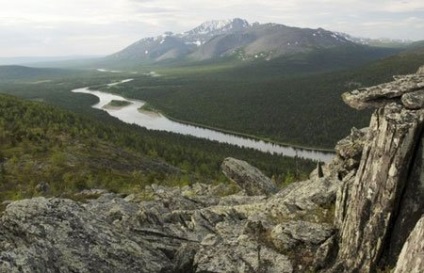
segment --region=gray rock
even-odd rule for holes
[[[0,272],[18,272],[20,267],[29,272],[147,272],[288,272],[314,269],[315,251],[324,241],[323,237],[327,226],[312,223],[322,221],[330,222],[326,218],[332,214],[331,205],[334,201],[340,182],[327,176],[316,179],[295,183],[272,196],[259,195],[255,196],[235,195],[223,197],[219,194],[226,188],[202,184],[196,184],[181,188],[156,185],[148,186],[143,193],[134,193],[128,196],[101,192],[82,205],[70,200],[58,199],[34,199],[11,203],[0,221]],[[277,251],[270,240],[269,234],[278,225],[285,227],[285,235],[292,238],[296,255],[289,257]]]
[[[344,159],[351,159],[360,160],[364,146],[366,142],[366,136],[368,132],[368,128],[363,128],[359,130],[354,127],[351,130],[350,135],[341,140],[336,143],[335,150],[337,154]]]
[[[424,271],[424,216],[418,221],[418,222],[405,243],[401,252],[395,268],[394,273],[420,273]]]
[[[398,101],[401,96],[407,93],[415,91],[424,88],[424,78],[421,72],[421,67],[418,74],[415,74],[395,77],[395,81],[378,85],[372,87],[357,89],[353,91],[343,93],[342,98],[344,102],[353,108],[360,110],[366,108],[371,108],[382,107],[387,104],[393,102]]]
[[[314,267],[314,272],[318,272],[320,270],[325,269],[325,267],[329,264],[331,264],[331,261],[334,260],[337,254],[337,245],[336,247],[337,242],[335,237],[334,235],[330,237],[324,242],[324,243],[320,245],[316,251],[316,253],[315,258],[313,263]]]
[[[388,233],[391,227],[392,215],[396,214],[399,200],[405,186],[411,160],[418,135],[421,130],[424,116],[423,112],[406,110],[397,104],[390,104],[375,112],[370,122],[370,131],[367,135],[367,143],[364,148],[361,163],[354,179],[349,181],[342,192],[345,199],[338,202],[343,209],[342,215],[337,216],[343,220],[336,221],[340,224],[340,247],[338,258],[347,272],[371,272],[375,270],[381,254],[390,234]]]
[[[278,202],[283,203],[290,204],[294,205],[303,210],[314,209],[320,206],[327,206],[334,203],[336,198],[336,194],[340,185],[340,181],[334,179],[330,177],[323,177],[323,178],[311,180],[308,180],[300,182],[296,182],[281,190],[271,202]],[[277,208],[279,206],[276,204]]]
[[[404,94],[401,98],[402,104],[408,109],[419,109],[424,107],[424,89],[423,89],[421,90],[420,90]]]
[[[277,225],[271,232],[271,239],[273,243],[278,249],[283,250],[292,250],[293,247],[300,243],[312,245],[318,245],[322,243],[328,239],[334,232],[334,227],[330,225],[326,224],[319,224],[303,221],[289,221],[289,222],[282,224]]]
[[[413,161],[411,162],[408,177],[405,182],[405,186],[403,191],[401,200],[399,202],[396,219],[393,221],[392,228],[392,234],[396,234],[396,236],[392,236],[388,245],[385,249],[384,253],[385,264],[389,267],[393,267],[406,240],[424,213],[424,163],[424,139],[422,135],[421,138],[414,149]]]
[[[178,250],[173,260],[174,266],[173,273],[194,273],[195,269],[193,264],[195,255],[198,250],[199,246],[194,244],[188,244],[184,243]]]
[[[266,196],[253,196],[233,195],[229,195],[231,196],[226,196],[221,198],[218,205],[223,206],[231,206],[249,204],[253,204],[263,202],[266,200]]]
[[[239,160],[232,158],[226,158],[221,166],[224,174],[230,179],[236,183],[249,195],[268,195],[276,193],[278,190],[276,186],[272,180],[266,176],[256,168],[244,161]]]
[[[9,205],[5,211],[0,221],[0,272],[147,272],[165,272],[171,269],[171,264],[168,258],[162,253],[146,244],[139,244],[133,241],[130,237],[117,231],[109,224],[101,220],[94,214],[71,200],[35,198],[16,202]]]
[[[255,240],[250,239],[247,235],[242,235],[233,241],[228,241],[212,246],[201,246],[200,250],[196,254],[194,261],[196,272],[239,272],[254,273],[258,272],[277,273],[289,273],[293,272],[292,266],[287,256],[280,254],[265,246],[262,246]]]

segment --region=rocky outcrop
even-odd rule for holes
[[[235,182],[241,189],[245,190],[248,195],[266,195],[273,194],[277,192],[277,188],[272,180],[265,176],[257,169],[248,164],[247,162],[232,158],[226,158],[222,164],[222,168],[223,172],[227,177]]]
[[[362,160],[354,180],[349,180],[349,195],[345,195],[346,199],[340,201],[346,207],[344,219],[338,219],[342,224],[340,228],[340,239],[341,237],[339,256],[344,262],[346,268],[359,269],[366,273],[374,270],[386,245],[385,239],[390,230],[394,215],[397,209],[399,200],[404,190],[409,170],[409,166],[424,117],[424,113],[411,111],[402,109],[399,105],[390,104],[375,113],[372,119],[368,136],[369,142],[364,148]]]
[[[0,221],[0,272],[118,272],[171,272],[171,263],[168,257],[163,253],[142,240],[138,243],[134,242],[129,233],[123,233],[117,230],[110,224],[101,220],[94,214],[82,206],[73,201],[64,199],[55,199],[36,198],[11,203],[7,208]]]
[[[401,249],[412,229],[424,213],[423,205],[424,195],[422,177],[422,149],[418,149],[422,133],[424,111],[420,108],[413,110],[401,103],[401,97],[423,87],[424,77],[416,74],[396,78],[395,82],[366,89],[362,92],[353,92],[344,94],[343,98],[351,106],[357,108],[376,105],[381,106],[372,116],[370,126],[366,135],[365,142],[359,167],[355,173],[345,177],[337,200],[336,211],[336,223],[339,229],[338,240],[339,249],[337,263],[332,269],[336,272],[375,272],[378,268],[393,267]]]
[[[314,269],[315,252],[336,232],[331,223],[333,212],[330,205],[335,199],[338,182],[327,177],[293,184],[272,196],[246,196],[244,191],[228,196],[221,195],[229,190],[223,185],[214,186],[201,184],[172,188],[155,185],[149,186],[141,193],[124,196],[97,190],[78,195],[80,199],[86,195],[90,197],[85,205],[71,200],[38,198],[10,203],[0,219],[0,272],[193,272],[301,272]]]
[[[366,108],[382,107],[388,103],[392,102],[399,101],[402,95],[415,91],[424,89],[424,79],[421,74],[422,68],[420,68],[417,74],[401,76],[395,76],[394,81],[367,88],[363,88],[344,93],[342,96],[343,100],[350,106],[359,110]]]

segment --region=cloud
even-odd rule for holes
[[[40,55],[95,53],[108,54],[120,49],[141,38],[159,35],[166,31],[182,32],[195,27],[204,21],[215,19],[244,18],[252,22],[258,21],[262,23],[273,22],[293,26],[316,28],[320,27],[366,37],[376,37],[387,36],[391,38],[401,38],[424,39],[424,27],[422,21],[424,9],[424,2],[420,0],[401,1],[387,0],[285,0],[228,0],[224,1],[200,0],[177,1],[173,0],[116,0],[107,2],[100,0],[45,0],[41,1],[27,0],[14,0],[3,3],[0,12],[0,55],[11,54],[27,56],[26,52],[36,52]],[[80,44],[72,45],[76,41]]]
[[[389,3],[388,4],[384,6],[384,10],[389,12],[396,13],[418,12],[423,12],[424,10],[424,3],[422,0],[404,1],[389,1]]]

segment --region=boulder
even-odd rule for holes
[[[337,155],[344,159],[353,159],[359,161],[361,157],[364,146],[366,142],[366,136],[368,132],[368,127],[360,129],[353,127],[351,130],[351,134],[336,143],[335,150]]]
[[[305,221],[289,221],[289,222],[277,225],[272,229],[270,237],[274,245],[278,250],[285,251],[293,250],[294,247],[299,244],[315,245],[319,245],[328,239],[335,231],[333,226],[328,224],[321,224],[313,223]]]
[[[252,166],[245,161],[240,160],[228,157],[224,160],[221,166],[222,170],[226,177],[227,177],[233,181],[242,189],[246,191],[247,195],[268,195],[276,193],[278,190],[276,186],[272,180],[266,176],[256,168]]]
[[[116,230],[108,223],[99,219],[96,214],[92,213],[74,201],[63,199],[46,199],[41,197],[11,203],[6,209],[0,220],[0,272],[110,272],[171,272],[171,262],[163,253],[146,244],[140,244],[133,241],[131,237]]]
[[[424,107],[424,89],[422,89],[420,90],[404,94],[401,98],[402,104],[408,109],[419,109]]]
[[[280,254],[272,249],[262,245],[257,241],[252,239],[246,235],[240,235],[236,240],[223,242],[218,243],[214,245],[202,245],[200,249],[196,254],[194,261],[194,265],[197,273],[210,272],[249,272],[286,273],[293,273],[293,268],[288,257]]]

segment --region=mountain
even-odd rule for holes
[[[329,48],[339,46],[352,45],[353,43],[334,33],[323,29],[305,29],[275,24],[264,24],[262,25],[254,25],[243,31],[234,32],[223,35],[216,36],[195,51],[190,55],[195,59],[205,59],[228,56],[236,56],[239,60],[258,59],[270,60],[280,56],[308,52],[317,49]]]
[[[411,40],[399,39],[394,39],[384,38],[374,39],[363,37],[357,37],[350,35],[346,33],[338,32],[334,32],[338,35],[343,37],[346,39],[355,43],[364,45],[380,47],[399,48],[409,47],[408,46],[413,43]]]
[[[101,63],[105,65],[117,65],[156,64],[165,61],[175,61],[194,62],[229,58],[240,62],[252,60],[264,60],[268,61],[283,56],[311,52],[315,50],[336,48],[345,46],[364,47],[364,45],[356,43],[342,34],[325,30],[321,28],[315,29],[292,27],[274,23],[261,24],[257,23],[251,24],[245,20],[238,18],[230,20],[214,21],[208,21],[193,29],[179,34],[168,32],[156,37],[143,38],[120,51],[104,58]]]
[[[180,34],[175,34],[171,32],[167,32],[160,36],[144,38],[138,41],[124,49],[106,58],[106,59],[111,61],[148,62],[157,62],[170,59],[177,59],[188,55],[206,43],[214,37],[218,35],[224,35],[242,31],[250,26],[247,21],[240,19],[235,19],[231,20],[213,21],[206,22],[191,30]]]

